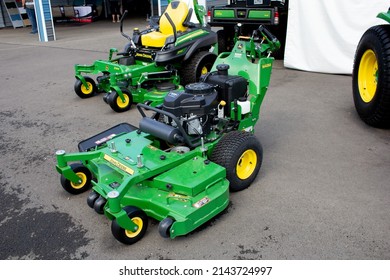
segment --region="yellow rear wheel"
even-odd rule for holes
[[[371,102],[375,95],[377,89],[378,77],[378,61],[376,56],[373,50],[369,49],[364,52],[364,53],[361,59],[359,67],[358,76],[358,82],[359,92],[361,97],[363,101],[367,103]]]
[[[201,75],[204,75],[208,73],[209,71],[209,69],[205,66],[203,67],[202,67],[201,71]]]
[[[255,151],[251,149],[248,149],[242,154],[237,163],[236,168],[237,176],[242,180],[244,180],[250,177],[253,173],[256,167],[257,163],[257,155]]]

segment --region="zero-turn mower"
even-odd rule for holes
[[[110,49],[108,60],[97,60],[91,65],[75,65],[75,73],[76,81],[74,87],[75,93],[82,98],[91,97],[100,92],[105,92],[104,99],[115,112],[123,112],[129,110],[133,103],[146,103],[153,107],[162,104],[165,96],[170,90],[181,89],[181,85],[198,81],[199,77],[210,70],[216,58],[216,54],[212,52],[217,42],[217,34],[204,24],[204,8],[194,0],[194,9],[188,7],[186,2],[177,1],[169,1],[169,5],[159,20],[158,25],[153,24],[150,28],[141,32],[139,29],[134,29],[133,36],[129,36],[123,32],[123,23],[126,13],[122,16],[120,28],[121,34],[130,41],[120,53],[114,48]],[[200,24],[195,24],[190,21],[193,9]],[[96,81],[88,75],[96,75]]]

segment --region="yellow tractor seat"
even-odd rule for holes
[[[170,17],[175,26],[177,32],[184,32],[189,28],[183,25],[188,17],[189,9],[186,3],[179,1],[172,1],[168,6],[166,10],[160,19],[159,26],[159,30],[148,33],[141,36],[141,42],[142,46],[158,48],[162,48],[165,44],[167,38],[171,37],[175,33],[168,19],[165,15],[166,12]]]

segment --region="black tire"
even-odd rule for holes
[[[159,223],[159,225],[158,230],[160,235],[164,238],[169,238],[170,236],[170,231],[171,227],[174,222],[174,220],[172,218],[168,217],[164,219]]]
[[[131,93],[126,89],[122,89],[123,96],[125,97],[126,101],[124,102],[123,103],[121,99],[116,91],[112,91],[107,97],[107,102],[114,111],[119,113],[122,112],[128,111],[130,109],[133,102],[133,98]]]
[[[390,25],[379,25],[369,28],[363,35],[358,45],[355,56],[354,62],[352,82],[354,103],[359,117],[366,123],[371,126],[382,128],[390,128]]]
[[[75,184],[66,178],[62,175],[61,176],[60,181],[63,188],[69,193],[74,194],[78,194],[82,193],[91,188],[91,184],[92,176],[90,170],[80,163],[70,164],[71,169],[79,176],[81,181],[79,184]]]
[[[148,218],[144,211],[136,207],[131,206],[127,206],[122,210],[125,210],[129,218],[133,220],[138,226],[138,230],[135,232],[130,231],[123,228],[117,223],[116,219],[112,220],[111,230],[114,237],[120,242],[124,244],[130,245],[135,243],[142,239],[146,232],[148,225]]]
[[[100,195],[94,191],[91,191],[87,198],[87,205],[91,208],[93,209],[94,207],[94,205],[96,201],[99,197]]]
[[[216,55],[207,51],[202,51],[197,53],[187,61],[185,62],[183,67],[180,72],[181,84],[184,86],[188,84],[198,82],[201,75],[207,74],[211,69],[217,57]]]
[[[85,87],[79,79],[76,79],[76,81],[74,85],[74,90],[77,95],[81,98],[84,99],[89,98],[93,96],[97,93],[97,87],[95,81],[91,78],[86,76],[84,78],[86,81],[88,85],[88,89]]]
[[[218,54],[222,53],[227,51],[227,36],[225,30],[219,30],[217,31],[218,45]]]
[[[93,205],[93,207],[96,213],[100,214],[104,214],[104,207],[107,201],[106,200],[106,199],[101,196],[99,196],[95,201]]]
[[[227,178],[230,183],[230,191],[234,192],[236,191],[240,191],[250,186],[256,177],[262,164],[263,152],[261,144],[253,134],[243,131],[233,131],[221,137],[222,138],[216,145],[213,151],[210,160],[226,168]]]

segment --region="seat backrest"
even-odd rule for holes
[[[186,19],[189,12],[189,10],[188,6],[185,2],[179,1],[172,1],[167,7],[163,15],[161,17],[159,26],[160,28],[160,32],[167,35],[172,35],[173,33],[173,29],[168,19],[164,14],[168,13],[174,24],[177,32],[183,32],[187,30],[187,27],[183,25]]]

